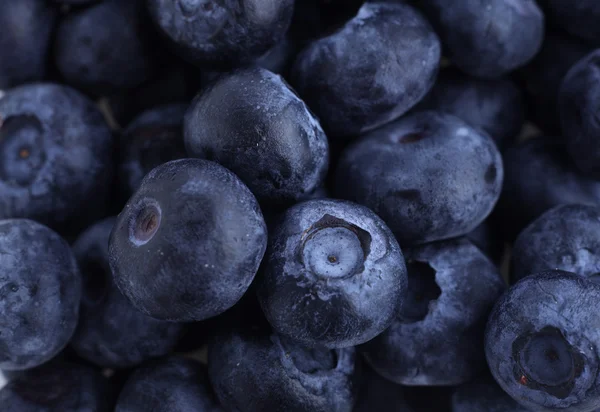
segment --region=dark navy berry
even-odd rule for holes
[[[540,0],[539,3],[543,8],[548,18],[549,22],[565,30],[571,34],[585,40],[594,45],[600,45],[600,26],[597,25],[600,18],[600,4],[594,0],[578,0],[567,2],[560,0]]]
[[[139,310],[157,319],[175,321],[197,321],[218,315],[235,304],[247,290],[257,271],[267,243],[266,225],[257,202],[249,190],[233,173],[213,162],[196,159],[181,159],[166,163],[152,170],[144,179],[119,216],[110,237],[109,258],[115,281],[121,291]]]
[[[74,90],[67,87],[51,84],[33,84],[11,89],[0,101],[0,218],[24,217],[37,220],[55,229],[61,230],[70,222],[91,220],[100,213],[105,205],[111,170],[112,135],[102,116],[93,103]]]
[[[393,231],[401,246],[423,243],[464,235],[477,227],[490,213],[500,194],[503,176],[502,160],[494,142],[487,134],[474,129],[458,118],[451,115],[434,112],[419,112],[405,117],[367,134],[345,150],[338,164],[334,192],[337,196],[365,205],[377,213]]]
[[[283,38],[290,24],[294,4],[294,0],[230,0],[226,1],[214,0],[147,0],[150,13],[159,30],[164,34],[176,52],[189,61],[205,67],[226,69],[250,63],[265,53]]]
[[[481,372],[485,363],[483,347],[484,330],[488,315],[497,298],[501,295],[505,288],[503,281],[496,266],[490,261],[473,245],[464,238],[426,245],[406,251],[408,275],[408,296],[394,322],[386,331],[361,347],[369,364],[384,377],[396,383],[408,385],[454,385],[467,382]]]
[[[577,62],[568,72],[561,85],[558,98],[558,105],[563,134],[566,146],[574,162],[583,173],[600,181],[600,144],[598,137],[600,130],[600,125],[595,115],[600,109],[600,50],[596,50]]]
[[[314,200],[301,203],[287,210],[278,225],[270,232],[269,247],[265,257],[263,272],[257,281],[257,290],[260,302],[266,317],[276,331],[306,346],[320,346],[335,348],[354,346],[366,342],[379,334],[392,323],[404,300],[407,281],[403,255],[393,235],[382,220],[366,207],[340,200]]]
[[[58,26],[54,48],[55,52],[54,57],[57,68],[67,83],[96,94],[113,93],[120,90],[133,88],[148,79],[156,71],[157,63],[155,59],[156,43],[150,35],[149,30],[150,22],[144,20],[144,0],[105,0],[95,5],[73,11],[65,16]]]
[[[0,404],[3,412],[85,412],[89,411],[100,412],[112,412],[112,393],[108,381],[96,370],[90,367],[71,363],[54,361],[33,369],[29,370],[9,382],[7,386],[0,390]]]
[[[279,411],[298,412],[310,411],[319,412],[351,412],[354,403],[357,386],[354,379],[355,367],[355,348],[337,349],[333,350],[322,348],[305,348],[285,338],[254,330],[252,331],[231,331],[224,335],[219,336],[209,345],[208,360],[209,377],[219,400],[226,410],[245,412]]]
[[[217,404],[209,387],[205,366],[195,360],[175,356],[151,362],[141,367],[134,372],[127,381],[120,394],[116,405],[115,412],[144,412],[148,411],[159,412],[218,412],[222,410]]]
[[[511,273],[513,280],[518,280],[526,276],[548,270],[558,269],[570,272],[600,281],[600,210],[597,206],[581,205],[560,205],[546,212],[532,223],[519,235],[512,248],[511,260]]]
[[[292,83],[309,106],[319,117],[326,131],[334,137],[355,135],[372,129],[395,119],[410,109],[424,96],[434,83],[440,58],[440,46],[438,38],[426,20],[408,4],[380,3],[365,3],[354,18],[333,34],[313,42],[298,56],[293,68]]]
[[[487,376],[478,378],[472,382],[458,386],[455,390],[452,396],[452,412],[530,412],[530,410],[519,404],[505,392],[502,389],[492,378]]]
[[[597,350],[600,344],[600,315],[597,310],[600,297],[600,286],[572,273],[560,271],[550,271],[529,276],[516,283],[496,304],[490,316],[486,332],[485,347],[488,364],[494,377],[505,391],[525,407],[537,411],[548,411],[565,410],[576,412],[589,412],[600,408],[600,384],[598,377],[600,362]]]
[[[525,106],[521,91],[514,83],[507,79],[497,79],[489,80],[479,79],[465,75],[455,69],[444,69],[440,74],[433,88],[418,106],[416,110],[432,110],[444,112],[457,116],[474,127],[484,131],[491,136],[499,147],[503,148],[515,141],[523,125],[525,118]]]
[[[0,369],[11,370],[19,370],[33,368],[49,360],[60,352],[70,340],[77,324],[81,294],[81,280],[73,254],[68,244],[57,234],[45,226],[27,219],[0,220]]]
[[[146,315],[133,307],[127,298],[123,296],[115,284],[109,266],[108,249],[109,237],[116,218],[107,218],[92,226],[81,235],[73,245],[73,251],[77,260],[83,281],[83,292],[78,326],[71,343],[78,355],[102,367],[125,368],[134,366],[150,358],[166,355],[174,348],[183,332],[183,325],[176,323],[157,320]]]
[[[318,121],[282,78],[264,69],[254,68],[235,72],[225,75],[200,93],[191,105],[184,122],[184,135],[186,147],[191,156],[214,160],[236,173],[255,195],[262,204],[269,205],[289,204],[295,202],[322,185],[328,167],[328,148],[327,139]]]
[[[426,0],[421,3],[426,14],[431,20],[445,46],[445,51],[453,63],[466,73],[477,77],[490,78],[499,77],[527,63],[540,49],[544,34],[544,17],[535,0],[463,0],[455,1],[450,8],[446,0]]]

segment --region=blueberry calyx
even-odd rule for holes
[[[140,206],[139,211],[134,215],[135,217],[131,223],[130,228],[130,241],[137,246],[143,245],[149,242],[154,236],[160,227],[162,214],[159,204],[153,200],[144,200]]]

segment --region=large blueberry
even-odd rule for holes
[[[372,129],[395,119],[410,109],[424,96],[434,83],[440,58],[440,46],[438,38],[427,21],[408,4],[387,2],[374,2],[363,5],[357,15],[333,34],[311,43],[297,58],[292,71],[292,84],[320,118],[326,131],[333,136],[344,136],[355,135]]]
[[[353,406],[357,387],[354,377],[355,371],[355,348],[337,349],[333,350],[322,348],[305,348],[291,341],[277,335],[255,330],[232,331],[216,337],[209,347],[208,356],[209,377],[219,400],[227,410],[246,412],[281,411],[294,412],[350,412]]]
[[[452,396],[452,412],[530,412],[530,410],[519,404],[504,391],[490,376],[485,375],[471,382],[458,386],[455,390]]]
[[[505,152],[503,157],[505,174],[504,183],[501,196],[493,215],[498,227],[502,229],[507,240],[514,240],[520,231],[546,211],[558,205],[572,203],[600,205],[600,183],[584,176],[578,171],[567,154],[564,145],[553,141],[545,136],[525,141]]]
[[[116,219],[108,218],[93,225],[82,234],[73,245],[73,250],[79,266],[84,285],[78,326],[70,344],[80,356],[102,367],[123,368],[134,366],[150,358],[166,355],[174,348],[183,332],[183,325],[176,323],[157,320],[137,310],[119,290],[115,284],[109,266],[108,249],[109,237]]]
[[[18,0],[3,3],[0,9],[0,27],[2,27],[2,36],[0,36],[0,89],[10,88],[28,82],[41,80],[45,76],[51,34],[57,14],[55,9],[45,1],[33,0]]]
[[[596,206],[571,204],[558,206],[546,212],[532,223],[519,235],[512,248],[511,261],[511,273],[513,280],[518,280],[526,276],[548,270],[558,269],[574,273],[586,277],[597,278],[600,284],[600,208]]]
[[[53,361],[34,369],[29,370],[9,382],[7,386],[0,390],[0,405],[3,412],[108,412],[112,411],[112,394],[108,381],[96,370],[90,367],[66,362]]]
[[[384,377],[396,383],[410,385],[454,385],[467,382],[481,372],[485,363],[483,347],[484,330],[488,315],[495,302],[506,288],[496,266],[465,238],[433,243],[406,251],[408,274],[408,296],[394,322],[386,331],[361,347],[369,364]]]
[[[217,404],[213,394],[208,385],[206,367],[197,361],[181,357],[172,356],[161,360],[157,360],[146,364],[135,371],[126,382],[119,396],[116,407],[114,412],[144,412],[148,411],[159,412],[218,412],[222,410]]]
[[[447,0],[423,0],[422,5],[427,15],[431,20],[444,44],[449,58],[464,72],[474,76],[488,78],[499,77],[527,63],[538,51],[543,41],[544,29],[544,15],[534,0],[456,0],[449,8]]]
[[[45,226],[27,219],[0,220],[0,369],[17,370],[33,368],[47,361],[56,355],[67,345],[73,334],[77,325],[81,295],[81,279],[74,256],[68,244],[57,234]]]
[[[549,271],[523,278],[499,299],[490,316],[486,332],[485,349],[488,363],[494,377],[505,391],[521,404],[535,411],[567,410],[571,412],[588,412],[600,408],[599,348],[600,344],[600,315],[597,309],[600,298],[600,285],[572,273],[560,271]]]
[[[67,224],[92,219],[101,212],[106,202],[106,196],[110,180],[112,143],[112,135],[101,114],[91,101],[71,88],[52,84],[32,84],[12,89],[0,100],[0,218],[21,217],[35,219],[55,229],[63,229]]]
[[[149,31],[150,22],[144,20],[145,16],[144,0],[105,0],[95,5],[73,11],[65,16],[58,26],[54,47],[54,56],[56,67],[67,83],[97,94],[104,94],[134,87],[146,80],[153,74],[157,67],[157,62],[155,58],[156,44]]]
[[[216,161],[236,173],[255,195],[263,205],[293,203],[314,190],[323,183],[328,164],[328,148],[327,139],[318,121],[282,78],[264,69],[256,68],[238,71],[225,75],[200,93],[191,105],[184,122],[184,139],[189,155]]]
[[[539,0],[550,22],[565,30],[573,35],[585,40],[595,45],[600,45],[600,26],[597,24],[600,19],[600,4],[595,0],[575,0],[566,2],[563,0]]]
[[[367,206],[381,216],[395,234],[401,247],[464,235],[477,227],[492,210],[500,194],[503,176],[502,160],[495,144],[487,134],[474,129],[458,118],[451,115],[434,112],[419,112],[405,117],[367,134],[345,150],[338,164],[334,192],[338,196]]]
[[[294,0],[149,0],[147,4],[152,18],[158,28],[171,43],[175,51],[188,60],[201,66],[224,69],[247,64],[260,57],[283,38],[289,26],[292,16]]]
[[[277,332],[307,346],[320,346],[335,348],[354,346],[368,341],[390,326],[402,304],[406,293],[407,278],[403,255],[392,233],[381,219],[367,208],[350,202],[338,200],[313,200],[301,203],[287,210],[276,227],[270,233],[268,250],[265,256],[264,269],[257,280],[257,290],[260,302],[266,317]]]
[[[523,125],[525,118],[525,106],[520,89],[508,79],[493,79],[489,80],[479,79],[463,74],[455,69],[446,69],[441,71],[433,88],[416,108],[418,110],[432,110],[444,112],[455,115],[474,127],[482,130],[491,136],[499,147],[503,148],[515,141]]]
[[[245,185],[232,172],[213,162],[196,159],[181,159],[166,163],[152,170],[144,179],[119,216],[110,237],[109,259],[116,283],[121,291],[139,310],[158,319],[174,321],[199,321],[219,314],[234,305],[247,290],[257,271],[265,250],[267,241],[266,226],[257,201]]]

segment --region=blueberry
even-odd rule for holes
[[[305,348],[285,338],[263,332],[231,330],[227,333],[216,337],[209,347],[208,360],[209,377],[219,400],[226,410],[233,410],[247,412],[277,411],[300,412],[308,411],[319,412],[351,412],[357,387],[354,376],[355,370],[355,349],[349,348],[332,350],[321,348]]]
[[[258,204],[248,189],[233,173],[213,162],[196,159],[181,159],[166,163],[152,170],[144,179],[119,216],[110,237],[109,260],[116,284],[124,295],[141,311],[157,319],[175,321],[197,321],[218,315],[235,304],[247,290],[257,271],[265,250],[267,241],[266,226]]]
[[[183,332],[183,325],[154,319],[138,311],[121,293],[113,281],[109,265],[108,248],[109,237],[116,218],[107,218],[93,225],[81,235],[73,245],[73,250],[81,272],[84,286],[78,326],[70,344],[80,356],[102,367],[123,368],[135,366],[150,358],[166,355],[174,348]]]
[[[137,369],[129,378],[119,396],[116,407],[114,412],[144,412],[148,411],[161,412],[216,412],[221,411],[217,404],[209,387],[205,367],[195,360],[173,356],[168,358],[151,362]]]
[[[281,74],[287,71],[296,53],[296,48],[289,36],[286,36],[281,40],[255,61],[255,65],[261,67],[274,73]]]
[[[144,0],[105,0],[97,4],[73,11],[64,17],[58,27],[54,47],[54,57],[57,68],[67,83],[97,94],[113,93],[119,90],[133,88],[149,78],[156,69],[157,63],[155,54],[156,45],[149,33],[150,22],[144,21]]]
[[[518,237],[513,247],[511,257],[511,275],[514,280],[518,280],[528,275],[548,270],[557,269],[575,273],[582,276],[595,279],[600,283],[600,210],[597,206],[581,205],[560,205],[546,212],[527,227]]]
[[[600,28],[597,23],[600,18],[600,4],[594,0],[578,0],[569,2],[565,2],[561,0],[539,0],[540,4],[543,8],[549,21],[573,35],[585,40],[595,45],[600,45]]]
[[[58,362],[54,361],[34,369],[29,370],[17,378],[9,382],[7,386],[0,390],[0,404],[3,412],[44,412],[57,411],[64,412],[84,412],[88,411],[101,412],[107,412],[112,411],[112,394],[108,383],[99,372],[90,367],[72,363]]]
[[[472,126],[484,131],[494,139],[499,148],[504,148],[515,140],[523,125],[525,118],[525,107],[521,91],[510,79],[495,79],[489,80],[479,79],[465,75],[455,69],[446,69],[441,71],[433,88],[416,108],[418,110],[433,110],[445,112],[459,117]]]
[[[463,72],[477,77],[490,78],[499,77],[525,64],[532,59],[541,47],[544,33],[544,15],[534,0],[456,0],[450,8],[445,0],[424,0],[423,8],[443,41],[448,56]]]
[[[501,197],[494,213],[494,219],[502,229],[507,240],[512,240],[531,222],[548,210],[557,205],[574,203],[596,205],[600,204],[600,183],[583,176],[576,168],[566,153],[565,146],[546,137],[541,137],[528,140],[506,151],[503,156],[505,176]]]
[[[14,87],[28,82],[41,80],[45,75],[51,34],[57,15],[56,10],[44,1],[34,0],[21,0],[4,3],[0,9],[0,25],[3,33],[0,40],[0,89]]]
[[[152,18],[158,28],[170,42],[174,50],[186,59],[201,66],[226,69],[250,63],[265,53],[283,38],[290,24],[294,4],[294,0],[230,0],[225,2],[216,0],[148,0],[147,4]]]
[[[37,220],[55,229],[64,229],[67,224],[79,220],[83,224],[100,214],[105,204],[112,166],[111,158],[112,136],[101,114],[91,102],[73,89],[53,84],[32,84],[12,89],[0,100],[0,218],[24,217]]]
[[[503,176],[503,168],[500,155],[492,139],[486,134],[470,127],[463,121],[451,115],[434,112],[419,112],[402,118],[362,137],[347,149],[338,163],[334,195],[365,205],[381,216],[395,234],[401,247],[459,236],[467,233],[476,228],[490,213],[500,194]]]
[[[119,164],[119,181],[122,186],[122,191],[128,198],[137,190],[144,176],[154,168],[169,161],[186,157],[183,136],[183,118],[188,105],[182,104],[168,104],[143,112],[125,129],[121,145],[122,155]]]
[[[458,386],[455,390],[452,396],[452,412],[529,412],[530,410],[519,404],[506,393],[502,389],[492,378],[486,375],[471,382]]]
[[[504,290],[505,286],[497,268],[473,245],[464,238],[434,243],[406,251],[408,274],[408,297],[392,325],[383,333],[361,347],[368,362],[379,374],[396,383],[408,385],[456,385],[469,381],[481,371],[485,361],[483,346],[485,323],[494,303]]]
[[[600,384],[598,380],[599,359],[597,349],[600,343],[600,317],[597,310],[597,305],[600,298],[600,286],[572,273],[561,271],[548,271],[526,277],[514,285],[497,302],[490,316],[486,332],[485,349],[488,363],[494,377],[505,391],[524,406],[536,411],[566,410],[576,412],[587,412],[600,408]]]
[[[353,135],[373,129],[398,117],[407,111],[423,97],[434,83],[440,58],[440,43],[429,23],[415,10],[407,4],[379,3],[365,3],[354,18],[333,34],[311,43],[297,58],[292,71],[292,84],[320,118],[326,131],[336,137]]]
[[[307,346],[322,346],[330,348],[339,348],[353,346],[366,342],[382,332],[391,324],[405,297],[407,280],[403,255],[393,235],[382,220],[366,207],[340,200],[314,200],[301,203],[287,210],[278,225],[270,232],[269,247],[265,257],[263,274],[257,279],[257,294],[266,317],[277,332]]]
[[[27,219],[9,219],[0,221],[0,314],[2,318],[0,325],[0,369],[11,370],[19,370],[33,368],[51,359],[63,349],[71,338],[77,325],[81,292],[81,280],[73,254],[68,244],[57,234],[45,226]]]
[[[358,391],[357,401],[352,411],[357,412],[390,411],[412,412],[416,411],[409,406],[406,400],[405,388],[381,377],[370,368],[366,367],[362,370],[362,374]]]
[[[323,183],[328,164],[328,148],[327,139],[319,123],[314,116],[281,77],[263,69],[256,68],[238,71],[225,75],[199,94],[186,114],[184,124],[184,139],[189,155],[216,161],[231,170],[239,176],[263,205],[277,205],[293,203],[314,190]]]
[[[600,144],[597,140],[598,133],[600,133],[600,126],[594,114],[600,110],[600,74],[599,70],[600,60],[600,50],[595,50],[578,61],[568,72],[561,85],[558,98],[558,105],[563,134],[568,151],[578,168],[585,174],[600,181],[600,167],[598,163],[600,159]]]

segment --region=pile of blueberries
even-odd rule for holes
[[[0,322],[0,412],[420,412],[600,412],[600,1],[588,0],[6,0],[0,6]]]

